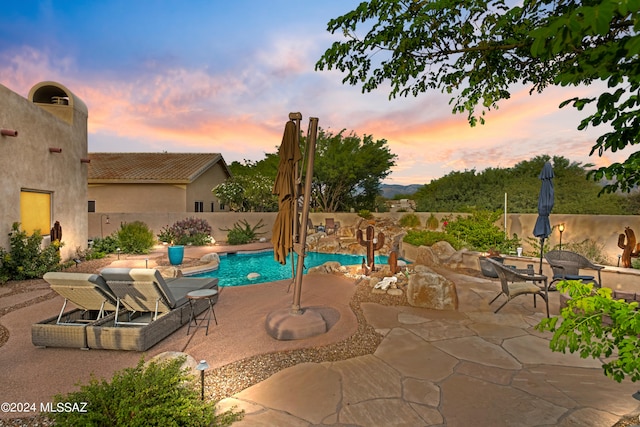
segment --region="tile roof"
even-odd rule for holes
[[[224,169],[228,174],[228,169],[221,154],[217,153],[89,153],[88,156],[91,160],[88,170],[88,183],[105,183],[109,182],[128,183],[178,183],[185,184],[191,182],[215,164],[221,161]]]

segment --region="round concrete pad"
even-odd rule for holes
[[[327,332],[327,323],[318,309],[314,308],[308,308],[302,309],[302,313],[298,314],[292,312],[291,308],[287,308],[272,312],[267,316],[265,325],[269,335],[278,340],[297,340],[316,336]],[[326,306],[323,310],[327,310]]]

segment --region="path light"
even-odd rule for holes
[[[117,253],[117,257],[118,261],[120,259],[120,255],[121,249],[119,247],[116,249]]]
[[[558,225],[558,229],[560,234],[560,237],[559,250],[562,250],[562,235],[565,229],[565,225],[566,224],[562,223]]]
[[[204,374],[205,370],[209,368],[209,366],[206,360],[201,360],[199,364],[197,365],[196,370],[200,370],[201,382],[201,400],[205,401],[204,400]]]

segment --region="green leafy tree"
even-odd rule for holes
[[[272,192],[277,171],[278,159],[277,154],[267,154],[263,160],[256,162],[245,160],[243,164],[234,161],[230,166],[232,177],[215,187],[212,191],[219,200],[228,206],[233,211],[247,212],[252,211],[264,212],[277,211],[277,197]]]
[[[539,175],[545,162],[552,161],[555,176],[554,180],[555,198],[553,213],[590,214],[630,214],[634,212],[624,206],[630,206],[630,198],[619,194],[604,194],[599,199],[598,195],[602,187],[596,183],[585,181],[587,172],[582,164],[571,161],[561,156],[542,155],[519,163],[510,168],[489,168],[479,173],[474,170],[461,172],[454,171],[420,188],[414,196],[419,211],[454,212],[469,212],[475,209],[483,209],[493,211],[504,210],[504,193],[508,195],[508,212],[527,213],[537,213],[537,201],[540,185]]]
[[[384,139],[376,140],[370,135],[358,136],[353,133],[345,135],[345,129],[336,134],[319,128],[316,149],[312,188],[314,200],[314,204],[326,212],[332,212],[349,207],[375,209],[376,198],[379,194],[380,183],[391,171],[391,167],[395,165],[396,155],[391,153]]]
[[[328,31],[343,34],[343,40],[334,42],[316,64],[316,69],[337,69],[346,74],[342,82],[361,86],[364,93],[390,85],[390,98],[420,94],[429,90],[439,90],[452,96],[453,113],[467,113],[469,124],[484,123],[485,111],[498,108],[499,101],[509,98],[515,84],[529,85],[532,92],[541,92],[550,86],[587,85],[600,80],[608,87],[592,98],[576,98],[563,102],[560,106],[571,105],[579,110],[591,107],[595,109],[580,122],[578,129],[607,124],[607,129],[597,140],[590,151],[601,156],[607,151],[615,152],[640,142],[640,65],[638,59],[640,52],[640,3],[636,0],[524,0],[521,5],[508,6],[504,0],[415,0],[372,0],[358,4],[356,9],[328,22]],[[609,182],[602,191],[630,190],[640,182],[640,152],[635,152],[625,161],[594,170],[588,175],[596,181],[606,178]]]

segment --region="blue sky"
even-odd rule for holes
[[[359,88],[342,85],[340,72],[315,72],[314,63],[338,36],[326,32],[327,21],[353,9],[360,2],[348,0],[306,1],[273,0],[89,1],[63,1],[1,0],[3,18],[0,27],[0,83],[26,98],[30,88],[40,81],[51,80],[63,84],[84,101],[89,109],[89,152],[118,151],[221,152],[226,160],[259,160],[268,152],[276,152],[289,111],[301,111],[305,131],[309,117],[318,117],[320,127],[337,132],[343,129],[387,140],[391,151],[398,155],[397,165],[385,182],[395,184],[426,183],[453,170],[507,167],[540,154],[561,155],[575,161],[605,164],[627,156],[587,157],[598,132],[577,132],[576,128],[581,116],[569,108],[557,109],[562,100],[589,92],[586,88],[551,89],[542,95],[529,96],[527,88],[515,88],[511,99],[489,114],[486,126],[469,128],[464,115],[452,115],[447,96],[434,92],[390,101],[385,90],[363,95]]]

